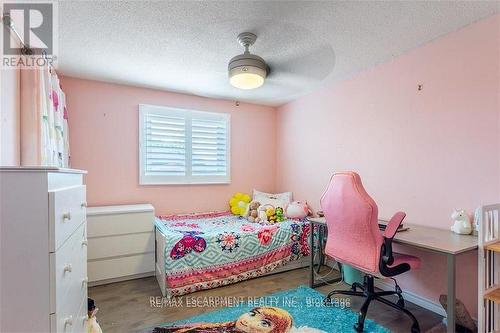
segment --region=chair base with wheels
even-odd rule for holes
[[[358,321],[354,326],[355,332],[363,332],[365,320],[369,306],[372,301],[378,301],[406,314],[412,321],[411,333],[419,333],[420,330],[418,322],[412,313],[405,309],[405,305],[401,289],[396,282],[395,291],[375,291],[374,282],[374,277],[370,275],[365,275],[363,284],[355,282],[352,285],[350,290],[334,290],[327,295],[325,299],[325,304],[327,305],[331,304],[331,300],[334,295],[338,295],[357,296],[366,298],[359,311]],[[398,295],[398,300],[396,304],[384,298],[386,296],[390,296],[392,295]]]

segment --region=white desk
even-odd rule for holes
[[[456,269],[455,264],[457,255],[474,250],[478,248],[478,241],[477,237],[466,235],[459,235],[447,230],[405,223],[409,230],[396,233],[394,239],[394,243],[402,244],[408,246],[412,246],[427,251],[446,256],[447,260],[447,317],[447,332],[452,333],[455,331],[455,314],[456,288]],[[308,218],[309,222],[313,224],[326,224],[325,218]]]

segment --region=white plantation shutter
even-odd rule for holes
[[[227,160],[228,156],[227,131],[227,119],[208,119],[194,115],[192,119],[191,134],[192,139],[191,142],[192,146],[191,155],[192,175],[197,176],[223,176],[227,174]]]
[[[230,158],[229,127],[230,121],[229,114],[203,112],[146,105],[139,105],[140,143],[139,156],[140,162],[140,184],[183,184],[206,183],[228,183],[230,179],[230,169],[229,162]]]
[[[145,134],[146,142],[145,151],[146,149],[144,170],[146,175],[173,176],[186,176],[186,161],[185,157],[186,149],[186,128],[185,130],[186,121],[184,118],[150,113],[145,115]]]

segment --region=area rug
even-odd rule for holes
[[[354,332],[353,326],[357,321],[358,314],[349,308],[349,299],[341,297],[333,301],[331,306],[323,305],[324,295],[306,286],[300,286],[295,289],[288,290],[263,297],[243,297],[236,299],[224,299],[201,297],[196,298],[196,294],[185,296],[184,305],[193,304],[201,305],[216,302],[226,302],[227,307],[171,323],[156,326],[164,328],[157,332],[232,332],[275,333],[321,332],[336,333]],[[262,329],[250,329],[240,330],[236,327],[238,319],[241,328],[241,322],[247,323],[246,319],[251,320],[262,314],[269,322],[264,321]],[[391,332],[368,318],[365,322],[365,332],[386,333]],[[153,332],[153,328],[143,332]],[[176,327],[176,329],[170,329],[166,327]],[[289,326],[293,321],[293,327]],[[270,326],[275,328],[270,330]]]

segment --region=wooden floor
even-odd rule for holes
[[[151,306],[150,297],[161,297],[161,291],[154,277],[151,277],[93,287],[89,289],[89,297],[94,299],[99,310],[97,316],[104,333],[116,333],[133,332],[145,328],[163,323],[185,318],[201,313],[213,310],[209,308],[189,307],[184,302],[182,307],[168,306],[162,308]],[[191,294],[202,297],[208,296],[225,297],[258,297],[308,284],[308,269],[297,269],[292,271],[276,274],[242,282],[224,287]],[[384,305],[373,302],[369,309],[368,317],[394,332],[409,332],[410,322],[406,316]],[[407,307],[418,319],[422,333],[440,323],[442,319],[439,315],[407,302]],[[334,289],[347,289],[346,285],[337,284],[335,288],[331,286],[324,286],[316,289],[325,294]],[[361,304],[360,299],[355,296],[352,300],[352,310],[358,310]]]

